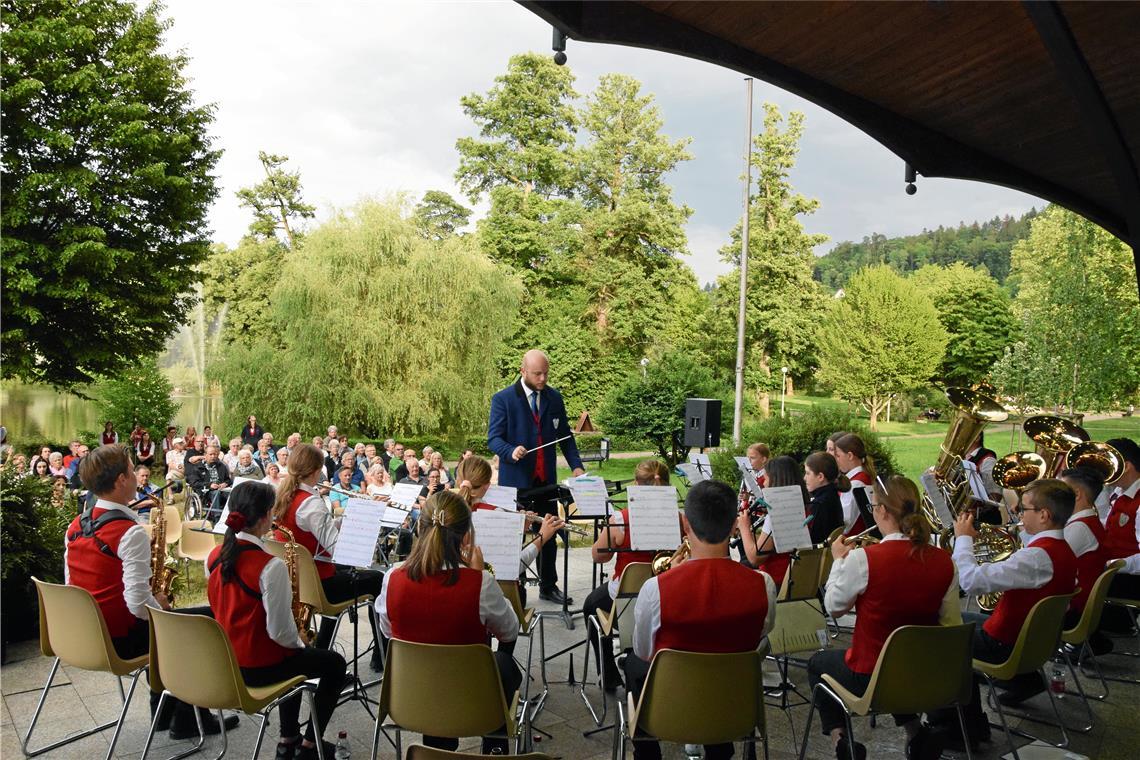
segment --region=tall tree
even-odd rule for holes
[[[278,241],[246,236],[233,249],[221,244],[216,244],[203,268],[202,294],[206,310],[204,318],[217,322],[223,344],[272,334],[270,319],[270,300],[273,284],[279,277],[288,249]]]
[[[457,234],[459,230],[467,225],[473,211],[458,202],[449,194],[443,191],[428,190],[413,211],[413,218],[422,237],[437,241]]]
[[[929,382],[941,363],[948,338],[933,304],[911,281],[905,280],[887,265],[880,265],[862,270],[850,280],[842,298],[836,299],[819,333],[818,347],[820,358],[819,379],[833,388],[841,398],[862,403],[869,413],[870,430],[877,430],[878,419],[894,395],[911,390]]]
[[[240,189],[236,194],[242,207],[250,207],[255,217],[249,228],[253,235],[269,239],[277,239],[277,230],[281,230],[285,236],[285,241],[290,249],[296,248],[298,233],[294,228],[301,220],[315,217],[315,207],[302,201],[300,172],[287,172],[283,167],[288,160],[288,156],[272,154],[260,150],[258,157],[265,174],[265,179],[252,186]]]
[[[994,279],[983,269],[973,269],[960,262],[948,266],[928,265],[915,272],[912,278],[919,290],[929,298],[938,311],[940,321],[948,334],[949,340],[938,375],[941,382],[948,386],[969,386],[984,379],[995,361],[1001,358],[1006,348],[1012,345],[1017,338],[1018,324],[1012,312],[1009,298]]]
[[[4,0],[0,7],[4,39],[0,77],[4,113],[0,226],[3,248],[2,375],[69,388],[118,371],[159,349],[185,317],[199,264],[208,253],[207,209],[217,193],[212,172],[220,154],[210,149],[213,107],[194,106],[184,73],[187,57],[163,52],[163,34],[170,23],[159,18],[159,7],[117,0]]]

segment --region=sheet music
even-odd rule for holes
[[[688,458],[690,463],[697,467],[706,478],[712,475],[712,467],[710,458],[707,453],[690,453]]]
[[[517,511],[517,497],[518,489],[514,487],[495,485],[491,485],[480,501],[484,503],[511,511]]]
[[[415,506],[422,491],[422,486],[412,483],[404,483],[395,485],[389,498],[389,502],[401,505],[409,508]]]
[[[681,471],[688,480],[691,486],[709,479],[707,475],[700,471],[695,464],[687,463],[678,463],[675,468]]]
[[[227,530],[226,521],[230,512],[228,504],[222,508],[223,509],[216,523],[212,527],[212,533],[224,536]]]
[[[635,550],[675,550],[681,542],[679,514],[676,488],[672,486],[629,486],[627,490],[628,496],[629,529],[631,548]]]
[[[762,493],[757,481],[756,474],[747,457],[734,457],[735,460],[743,476],[743,481],[750,494],[758,498],[762,498]]]
[[[475,543],[482,551],[484,561],[491,564],[493,572],[497,578],[505,580],[517,578],[520,564],[520,556],[524,525],[524,515],[517,512],[503,512],[495,510],[477,510],[472,515],[472,522],[474,529]]]
[[[385,512],[386,506],[370,499],[350,498],[345,502],[345,511],[341,521],[340,531],[332,558],[335,563],[352,567],[369,568],[373,564],[381,526],[381,519]]]
[[[952,526],[955,521],[948,507],[945,496],[938,484],[935,476],[933,472],[927,472],[922,475],[920,479],[927,497],[934,506],[935,512],[944,526]]]
[[[763,488],[763,497],[769,506],[768,517],[764,526],[773,538],[777,552],[788,552],[798,548],[809,548],[813,545],[805,521],[805,506],[802,489],[798,486]]]
[[[238,476],[233,478],[232,484],[228,490],[235,488],[242,483],[249,482],[258,483],[262,481],[260,479],[256,478]]]
[[[405,520],[411,512],[411,509],[391,502],[377,502],[373,501],[372,503],[384,508],[380,520],[380,525],[385,528],[398,528],[402,526]]]
[[[604,479],[590,476],[582,476],[577,478],[567,479],[566,484],[572,493],[577,510],[577,515],[585,517],[604,517],[606,513],[606,503],[608,495]]]

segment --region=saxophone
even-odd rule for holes
[[[288,571],[292,592],[292,613],[296,624],[299,637],[307,645],[311,644],[315,637],[311,624],[314,607],[301,601],[300,596],[300,584],[299,580],[297,543],[291,530],[279,524],[274,524],[274,528],[285,536],[283,559]]]
[[[152,497],[151,520],[151,590],[154,595],[165,594],[173,606],[172,585],[178,574],[167,561],[166,540],[166,521],[164,505],[156,498]]]

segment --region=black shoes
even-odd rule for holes
[[[179,710],[173,720],[168,734],[172,740],[184,740],[198,737],[198,729],[192,712]],[[199,708],[195,708],[201,710],[203,730],[206,735],[215,735],[220,733],[222,729],[216,717],[211,713]],[[230,715],[225,718],[225,730],[230,731],[236,729],[241,721],[238,715]]]
[[[553,602],[557,604],[573,604],[573,598],[564,596],[560,589],[555,588],[540,590],[539,597],[541,600]]]
[[[620,674],[616,667],[612,669],[607,668],[604,672],[604,688],[606,692],[611,694],[616,693],[617,688],[625,686]]]
[[[866,760],[867,754],[865,745],[858,742],[854,742],[855,756],[851,755],[848,739],[845,735],[835,747],[835,752],[837,760]]]
[[[945,736],[940,732],[933,731],[929,726],[923,725],[916,736],[907,743],[905,752],[907,760],[937,760],[941,755],[945,745]]]

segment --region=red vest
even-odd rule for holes
[[[688,560],[657,578],[661,605],[661,624],[654,641],[654,653],[665,648],[693,652],[716,653],[742,652],[756,649],[763,636],[763,628],[768,610],[767,590],[763,575],[727,558],[717,559]]]
[[[73,520],[67,531],[67,562],[69,574],[69,584],[85,589],[92,594],[99,606],[111,637],[116,638],[126,636],[134,626],[143,622],[132,614],[125,602],[122,561],[118,557],[118,546],[124,534],[137,523],[126,516],[109,521],[98,527],[91,536],[84,536],[80,515]],[[118,511],[94,508],[90,520],[96,521],[105,514]]]
[[[905,625],[938,625],[942,600],[954,577],[954,563],[949,553],[930,546],[916,547],[910,540],[893,540],[865,547],[868,566],[868,586],[857,600],[857,615],[851,646],[844,655],[847,666],[856,673],[869,674],[873,671],[883,646],[893,630]]]
[[[619,580],[624,569],[628,564],[639,562],[652,562],[656,552],[650,551],[624,551],[617,552],[613,576],[614,581]],[[629,528],[629,519],[628,508],[619,512],[622,518],[624,527],[622,540],[614,548],[629,550],[631,543],[631,538]]]
[[[1070,593],[1076,588],[1077,570],[1076,558],[1066,540],[1050,537],[1042,537],[1033,542],[1031,548],[1044,550],[1048,554],[1053,566],[1052,578],[1039,589],[1017,589],[1005,591],[992,615],[984,622],[983,629],[993,638],[1010,646],[1015,643],[1024,622],[1033,605],[1045,597]]]
[[[260,590],[260,579],[263,569],[274,557],[250,542],[238,541],[239,552],[236,564],[236,578],[231,582],[223,582],[219,559],[222,546],[217,547],[210,553],[207,564],[212,569],[208,579],[208,599],[216,620],[224,630],[232,645],[239,666],[245,668],[267,667],[278,664],[300,651],[279,645],[268,635],[266,614]]]
[[[113,433],[110,434],[104,433],[101,436],[101,440],[103,445],[111,445],[116,443],[116,435]]]
[[[846,536],[856,535],[864,531],[867,527],[864,521],[862,514],[860,512],[851,526],[845,533]],[[872,486],[872,481],[869,475],[864,469],[849,478],[852,485],[853,490],[856,483],[868,486]]]
[[[1096,514],[1078,518],[1077,522],[1083,523],[1089,528],[1098,544],[1096,548],[1076,556],[1078,585],[1080,589],[1070,606],[1077,612],[1082,612],[1086,605],[1094,584],[1104,570],[1105,565],[1108,560],[1108,555],[1105,545],[1105,529]]]
[[[298,526],[296,520],[297,512],[302,503],[313,495],[301,489],[297,489],[294,493],[289,508],[279,522],[291,531],[297,543],[305,547],[315,559],[318,555],[318,542],[316,536]],[[323,580],[330,578],[335,574],[335,567],[331,562],[317,560],[315,563],[319,577]],[[278,541],[285,542],[287,537],[280,531],[275,531],[275,536]]]
[[[454,585],[444,585],[451,575],[450,570],[440,572],[414,583],[402,567],[389,572],[386,606],[394,638],[419,643],[453,645],[486,643],[488,638],[487,630],[480,617],[480,595],[482,584],[482,572],[466,568],[459,568],[459,579]]]
[[[1122,494],[1116,499],[1111,508],[1104,524],[1105,531],[1104,544],[1109,559],[1125,558],[1140,552],[1140,547],[1136,538],[1136,523],[1138,508],[1140,508],[1140,491],[1136,496],[1128,497]]]

